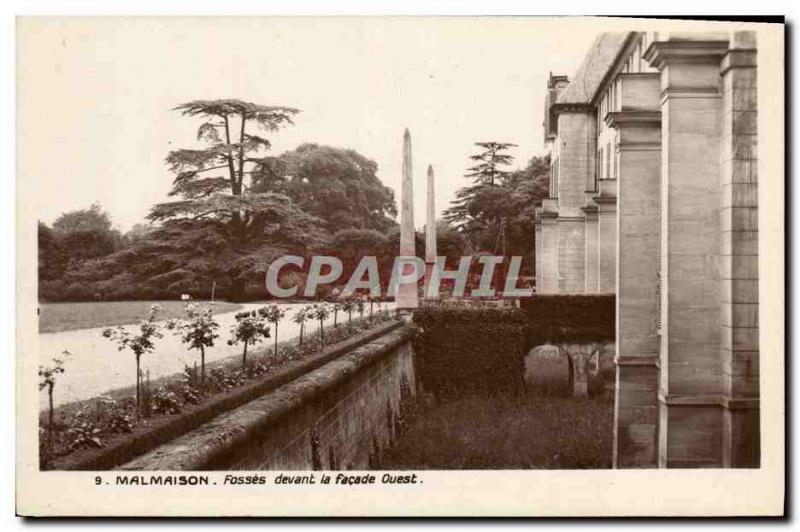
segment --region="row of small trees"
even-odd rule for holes
[[[324,321],[329,318],[332,314],[334,318],[334,327],[338,326],[338,313],[345,312],[348,316],[348,325],[352,320],[352,315],[355,310],[359,313],[360,318],[362,318],[368,301],[369,305],[369,317],[372,318],[374,305],[377,303],[380,310],[381,300],[368,296],[363,297],[355,296],[351,296],[334,303],[317,303],[310,306],[299,309],[293,316],[292,320],[300,325],[299,344],[303,344],[305,322],[309,320],[315,320],[319,321],[319,329],[320,340],[324,342]]]
[[[147,316],[134,327],[119,326],[102,330],[102,336],[116,342],[119,351],[129,351],[134,357],[136,365],[136,386],[135,390],[136,418],[140,419],[142,406],[142,379],[141,362],[142,356],[155,350],[155,340],[162,338],[164,329],[174,332],[189,349],[200,351],[200,382],[205,383],[205,361],[206,349],[212,347],[219,336],[218,331],[220,326],[214,317],[212,308],[189,304],[185,311],[185,318],[168,320],[161,326],[157,321],[161,309],[159,305],[153,305]],[[242,345],[242,366],[246,367],[248,350],[264,340],[270,338],[274,327],[273,354],[278,357],[278,329],[280,321],[285,317],[285,310],[274,304],[254,310],[236,313],[235,322],[231,327],[228,345]],[[325,342],[324,322],[333,314],[334,318],[334,327],[338,326],[338,314],[345,311],[348,315],[348,325],[352,320],[352,312],[358,312],[362,318],[368,301],[371,316],[376,299],[353,296],[334,303],[318,303],[299,309],[293,316],[293,321],[300,325],[299,344],[303,344],[305,321],[318,320],[320,341]],[[52,366],[39,366],[39,388],[48,392],[49,405],[48,440],[52,441],[53,423],[53,393],[58,375],[65,372],[64,365],[69,353],[65,351],[62,358],[53,359]]]

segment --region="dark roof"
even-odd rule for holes
[[[559,95],[556,103],[588,103],[592,100],[608,70],[610,69],[625,43],[629,32],[620,32],[618,33],[602,33],[596,38],[576,74],[570,83]]]

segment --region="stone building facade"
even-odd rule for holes
[[[616,293],[617,361],[614,455],[614,467],[751,467],[759,465],[759,402],[756,45],[754,33],[673,34],[634,32],[601,34],[573,78],[550,75],[545,113],[545,140],[551,157],[550,196],[535,210],[536,288],[541,293]]]

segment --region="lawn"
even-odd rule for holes
[[[407,428],[389,451],[384,454],[380,467],[387,469],[530,469],[611,468],[613,421],[613,390],[592,398],[584,399],[530,395],[504,396],[476,396],[447,401],[440,404],[418,407]]]
[[[152,305],[157,304],[161,306],[160,319],[167,319],[183,317],[187,301],[129,301],[107,302],[55,303],[39,303],[39,333],[49,333],[107,326],[123,325],[136,323],[147,315]],[[215,313],[229,312],[241,308],[241,305],[217,300],[214,304]],[[194,301],[200,303],[206,304],[209,302]]]

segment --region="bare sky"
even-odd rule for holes
[[[378,162],[380,179],[399,193],[403,128],[412,131],[416,226],[424,224],[424,182],[426,165],[433,164],[437,178],[437,213],[447,207],[456,189],[468,182],[462,177],[475,141],[496,140],[516,143],[517,164],[522,166],[529,157],[543,153],[542,126],[543,102],[549,71],[573,75],[597,32],[576,26],[576,31],[553,30],[546,19],[512,18],[473,19],[469,18],[124,18],[24,19],[18,25],[18,170],[20,178],[34,180],[38,190],[38,218],[50,224],[60,213],[99,202],[110,212],[115,226],[124,231],[143,219],[152,204],[165,200],[172,178],[162,160],[170,149],[193,146],[199,120],[183,118],[171,108],[192,99],[238,98],[263,104],[293,106],[302,110],[294,125],[271,136],[274,155],[308,142],[351,148]]]

